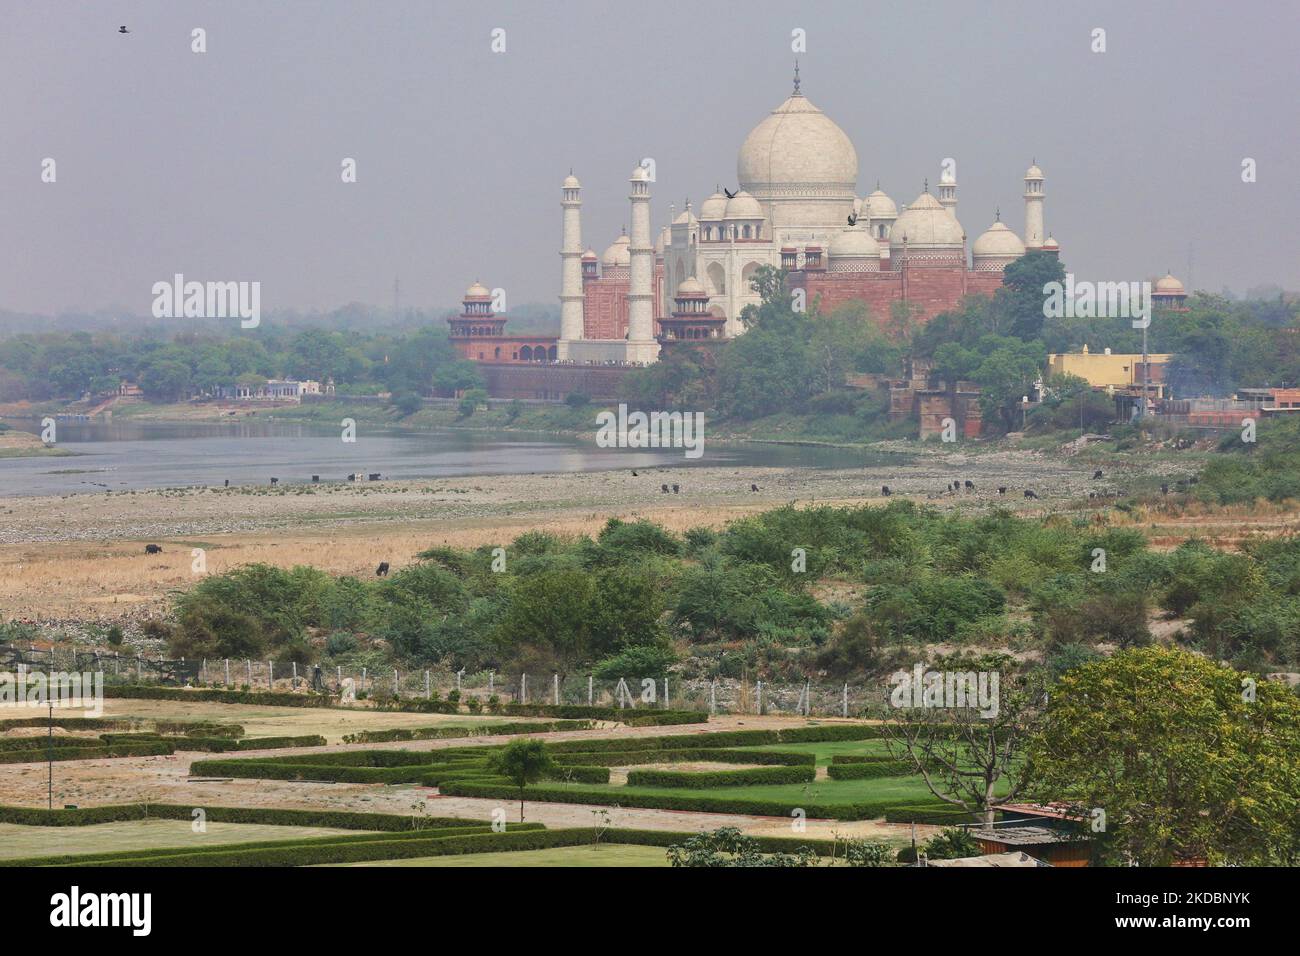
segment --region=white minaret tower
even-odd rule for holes
[[[956,193],[957,185],[954,172],[944,167],[940,178],[938,202],[956,219],[957,197]]]
[[[1025,228],[1024,243],[1026,250],[1042,249],[1044,241],[1044,178],[1042,170],[1034,162],[1026,172],[1024,179],[1025,187],[1024,195],[1025,203]]]
[[[654,337],[653,320],[653,283],[654,253],[650,231],[650,210],[649,175],[646,169],[638,165],[630,177],[631,225],[629,249],[628,335],[626,347],[626,361],[648,363],[656,361],[660,346]]]
[[[570,344],[582,339],[584,334],[584,301],[582,267],[583,250],[580,225],[581,191],[580,181],[571,173],[564,181],[562,188],[563,231],[562,240],[561,332],[557,347],[557,359],[570,360]]]

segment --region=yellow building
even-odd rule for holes
[[[1141,353],[1112,353],[1108,348],[1102,353],[1090,353],[1086,344],[1080,353],[1055,353],[1048,356],[1048,375],[1068,374],[1084,379],[1095,388],[1114,389],[1141,385],[1143,381]],[[1174,356],[1166,353],[1148,353],[1147,382],[1153,385],[1164,381],[1164,367]]]

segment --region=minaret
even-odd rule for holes
[[[557,346],[557,358],[561,360],[569,359],[569,344],[582,339],[584,331],[583,250],[581,239],[580,212],[581,204],[579,180],[571,174],[564,181],[562,189],[563,230],[562,239],[561,333]]]
[[[956,219],[957,197],[956,193],[957,183],[954,173],[945,168],[941,174],[938,202]]]
[[[629,250],[628,335],[626,349],[626,361],[650,363],[656,360],[660,345],[654,337],[653,312],[653,285],[654,253],[650,235],[650,210],[649,173],[639,164],[630,176],[631,226]]]
[[[1024,194],[1025,204],[1025,228],[1024,243],[1026,250],[1040,250],[1044,243],[1044,215],[1043,211],[1044,193],[1044,178],[1042,170],[1037,166],[1035,161],[1027,171],[1024,178],[1025,188]]]

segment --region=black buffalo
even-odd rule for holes
[[[147,544],[145,550],[145,554],[158,554],[163,552],[161,546],[154,544]]]
[[[380,562],[376,571],[376,576],[387,576],[390,567],[388,562]]]

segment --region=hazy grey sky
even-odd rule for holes
[[[913,199],[947,155],[958,160],[959,216],[972,240],[992,221],[996,206],[1019,233],[1023,225],[1022,174],[1033,157],[1046,172],[1046,222],[1080,278],[1138,279],[1170,269],[1185,280],[1191,247],[1196,287],[1300,286],[1300,54],[1300,4],[1285,2],[763,2],[544,3],[346,2],[57,2],[7,3],[0,24],[0,308],[41,312],[118,307],[147,314],[153,283],[182,271],[189,279],[261,280],[263,308],[330,308],[353,300],[388,305],[398,275],[406,305],[450,305],[473,279],[507,289],[511,302],[555,301],[559,287],[560,183],[571,165],[584,184],[584,243],[602,251],[627,219],[627,177],[639,157],[656,158],[655,229],[686,195],[698,204],[719,183],[735,186],[736,152],[748,131],[790,92],[792,28],[807,31],[803,91],[852,137],[860,159],[859,194],[880,184],[900,205]],[[339,181],[344,156],[358,160],[359,183]],[[208,53],[189,51],[193,27],[206,28]],[[1258,183],[1241,182],[1242,157],[1258,161]],[[39,181],[44,157],[57,160],[57,184]],[[1107,30],[1107,53],[1090,52],[1092,28]],[[491,52],[490,32],[506,29],[507,52]]]

